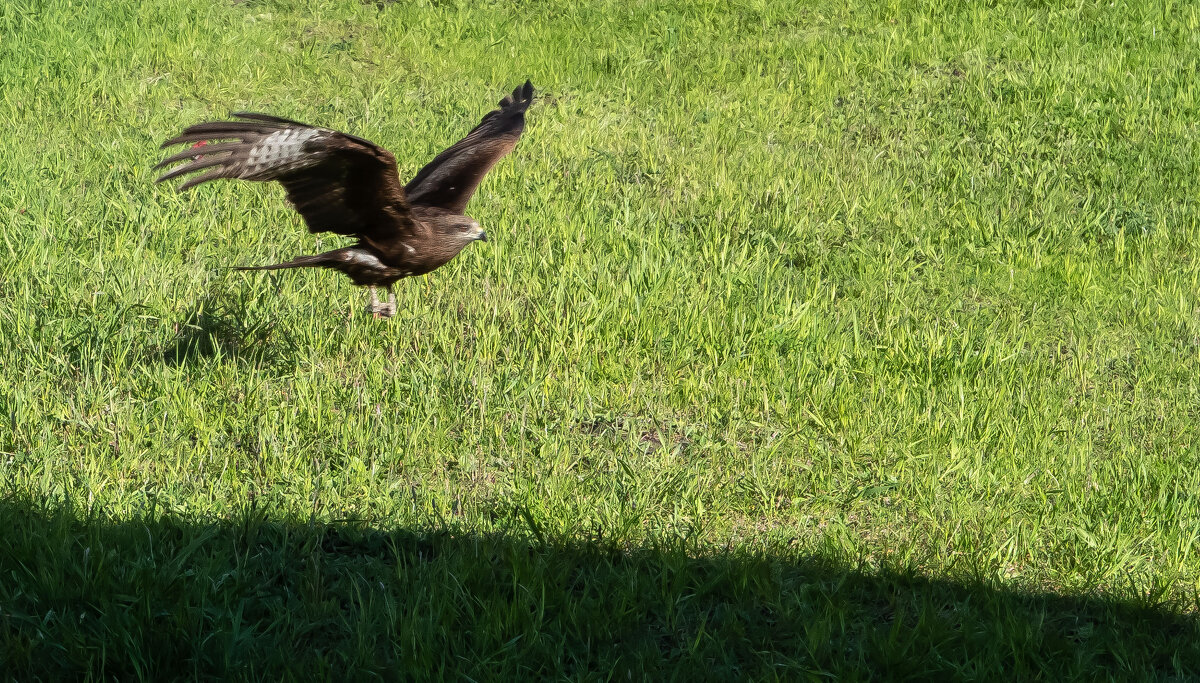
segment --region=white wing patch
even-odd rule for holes
[[[269,172],[274,176],[282,171],[294,170],[314,165],[319,161],[319,157],[305,150],[305,144],[322,134],[319,130],[308,128],[287,128],[270,134],[249,150],[246,163],[246,178],[252,179],[256,176]]]

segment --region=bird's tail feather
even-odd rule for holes
[[[375,251],[359,246],[353,246],[334,250],[315,255],[302,256],[287,262],[261,266],[238,266],[235,270],[275,270],[308,267],[322,267],[335,269],[344,273],[360,286],[375,285],[386,285],[412,273],[397,270],[382,263]]]
[[[308,267],[329,267],[340,261],[334,256],[343,250],[336,250],[315,255],[302,256],[286,262],[268,265],[256,266],[234,266],[233,270],[250,271],[275,270]]]

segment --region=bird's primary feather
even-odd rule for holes
[[[405,202],[394,159],[388,151],[360,138],[276,117],[239,113],[244,120],[195,124],[164,143],[163,147],[198,141],[214,142],[173,155],[158,164],[158,168],[182,161],[191,160],[159,177],[159,182],[202,171],[179,186],[182,191],[220,177],[257,181],[278,181],[285,187],[290,201],[305,220],[311,232],[332,232],[385,242],[402,237],[418,229]]]
[[[480,123],[461,140],[441,153],[421,170],[404,188],[410,203],[438,207],[457,213],[461,213],[488,171],[514,148],[524,129],[526,112],[532,101],[534,90],[529,80],[500,101],[498,108],[485,115]]]

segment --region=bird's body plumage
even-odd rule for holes
[[[534,93],[529,81],[505,98],[467,136],[437,156],[402,187],[395,159],[389,151],[357,136],[264,114],[235,113],[239,120],[196,123],[162,146],[193,143],[189,148],[165,159],[158,167],[186,162],[158,178],[158,182],[198,172],[179,187],[181,191],[218,178],[280,182],[311,233],[331,232],[358,238],[356,245],[273,265],[244,267],[245,271],[322,266],[346,273],[357,285],[389,287],[399,279],[425,274],[445,264],[470,242],[486,238],[476,222],[461,213],[487,171],[516,145],[524,128],[524,116]]]

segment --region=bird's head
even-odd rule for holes
[[[475,220],[462,215],[461,220],[456,221],[450,226],[452,234],[460,240],[464,246],[469,243],[478,240],[483,241],[487,241],[487,237],[485,232]]]

